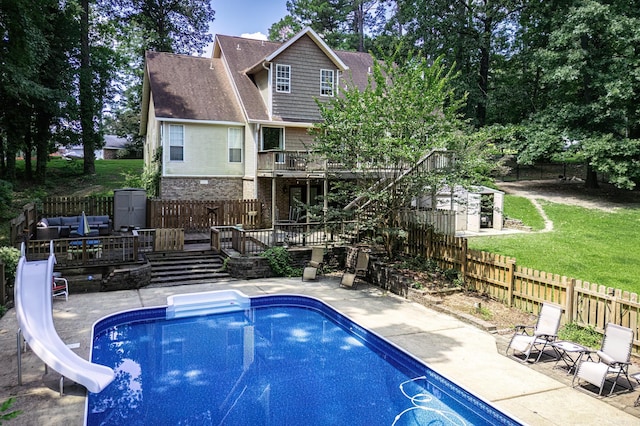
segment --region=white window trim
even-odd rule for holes
[[[335,86],[336,88],[335,79],[335,71],[330,69],[320,69],[320,95],[327,97],[333,97],[335,93]],[[331,83],[330,87],[325,87],[325,82],[324,78],[325,74],[331,76]],[[325,89],[330,89],[330,94],[323,93]]]
[[[277,126],[262,126],[260,130],[260,152],[273,151],[277,151],[279,150],[284,151],[286,142],[286,128]],[[272,149],[265,149],[264,144],[264,136],[263,132],[265,127],[271,128],[280,129],[282,138],[281,143],[283,145],[276,150]],[[284,164],[284,155],[281,153],[276,153],[275,158],[275,162],[278,164]]]
[[[291,66],[284,64],[276,64],[275,77],[276,81],[275,82],[275,88],[277,93],[291,93]],[[284,78],[279,76],[279,68],[287,69],[288,77]],[[287,90],[283,90],[279,89],[280,84],[279,83],[281,80],[286,82]]]
[[[242,163],[244,159],[243,138],[243,133],[241,128],[228,128],[227,149],[227,159],[228,163],[233,164],[238,164]],[[232,147],[231,144],[232,139],[231,135],[233,131],[238,131],[240,138],[240,147]],[[231,161],[230,157],[231,149],[240,149],[240,161]]]
[[[169,150],[169,162],[184,162],[185,156],[185,126],[181,124],[169,124],[168,134],[169,134],[168,140]],[[182,134],[182,145],[173,145],[171,136],[172,132],[171,131],[172,127],[181,128]],[[182,149],[182,160],[177,160],[171,159],[171,148],[175,146],[176,147],[180,146]]]

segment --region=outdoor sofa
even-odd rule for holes
[[[81,219],[81,215],[75,216],[55,217],[43,218],[37,223],[36,232],[36,239],[41,240],[50,240],[60,238],[79,237],[77,230]],[[107,214],[99,216],[86,216],[91,232],[86,236],[110,235],[112,228],[112,222]]]

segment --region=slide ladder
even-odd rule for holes
[[[27,262],[23,243],[16,273],[15,286],[15,306],[19,328],[18,335],[18,378],[21,385],[21,362],[20,357],[22,342],[21,334],[36,355],[47,365],[62,375],[84,386],[91,392],[96,393],[100,392],[113,381],[115,374],[111,368],[90,362],[77,355],[59,338],[54,326],[52,308],[52,293],[53,271],[55,260],[52,242],[50,246],[50,253],[47,260]]]

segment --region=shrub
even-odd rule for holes
[[[284,276],[289,277],[301,275],[301,272],[299,268],[295,268],[291,266],[292,260],[286,248],[282,247],[272,247],[263,252],[261,256],[267,258],[271,269],[276,276]]]
[[[15,279],[16,270],[20,256],[20,251],[17,249],[12,247],[8,247],[0,247],[0,261],[4,263],[5,275],[5,279],[7,284],[13,284]]]
[[[582,327],[575,323],[570,323],[565,325],[560,329],[558,334],[560,339],[571,341],[590,348],[600,348],[603,336],[590,326],[586,327]]]

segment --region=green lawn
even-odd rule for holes
[[[554,232],[469,238],[469,248],[487,251],[515,257],[518,265],[633,292],[640,293],[640,210],[623,209],[610,213],[599,210],[546,202],[541,202],[546,213],[554,225]],[[533,206],[529,201],[520,197],[507,197],[505,201],[505,211],[508,216],[511,208],[515,205],[519,209],[529,203],[531,211],[527,212],[524,217],[537,215]],[[525,219],[525,224],[533,225],[535,229],[540,229],[542,220],[538,215],[538,219]]]
[[[510,218],[522,220],[524,224],[532,227],[532,230],[540,230],[544,229],[544,220],[529,199],[508,194],[505,194],[504,203],[504,215]]]
[[[125,174],[131,174],[140,175],[143,170],[143,159],[95,160],[96,175],[86,176],[82,174],[83,168],[83,160],[74,160],[70,161],[57,157],[52,157],[47,166],[47,182],[44,189],[48,195],[72,195],[76,192],[82,193],[85,188],[94,195],[109,195],[116,189],[122,188],[125,183]],[[18,164],[23,167],[23,161]]]

